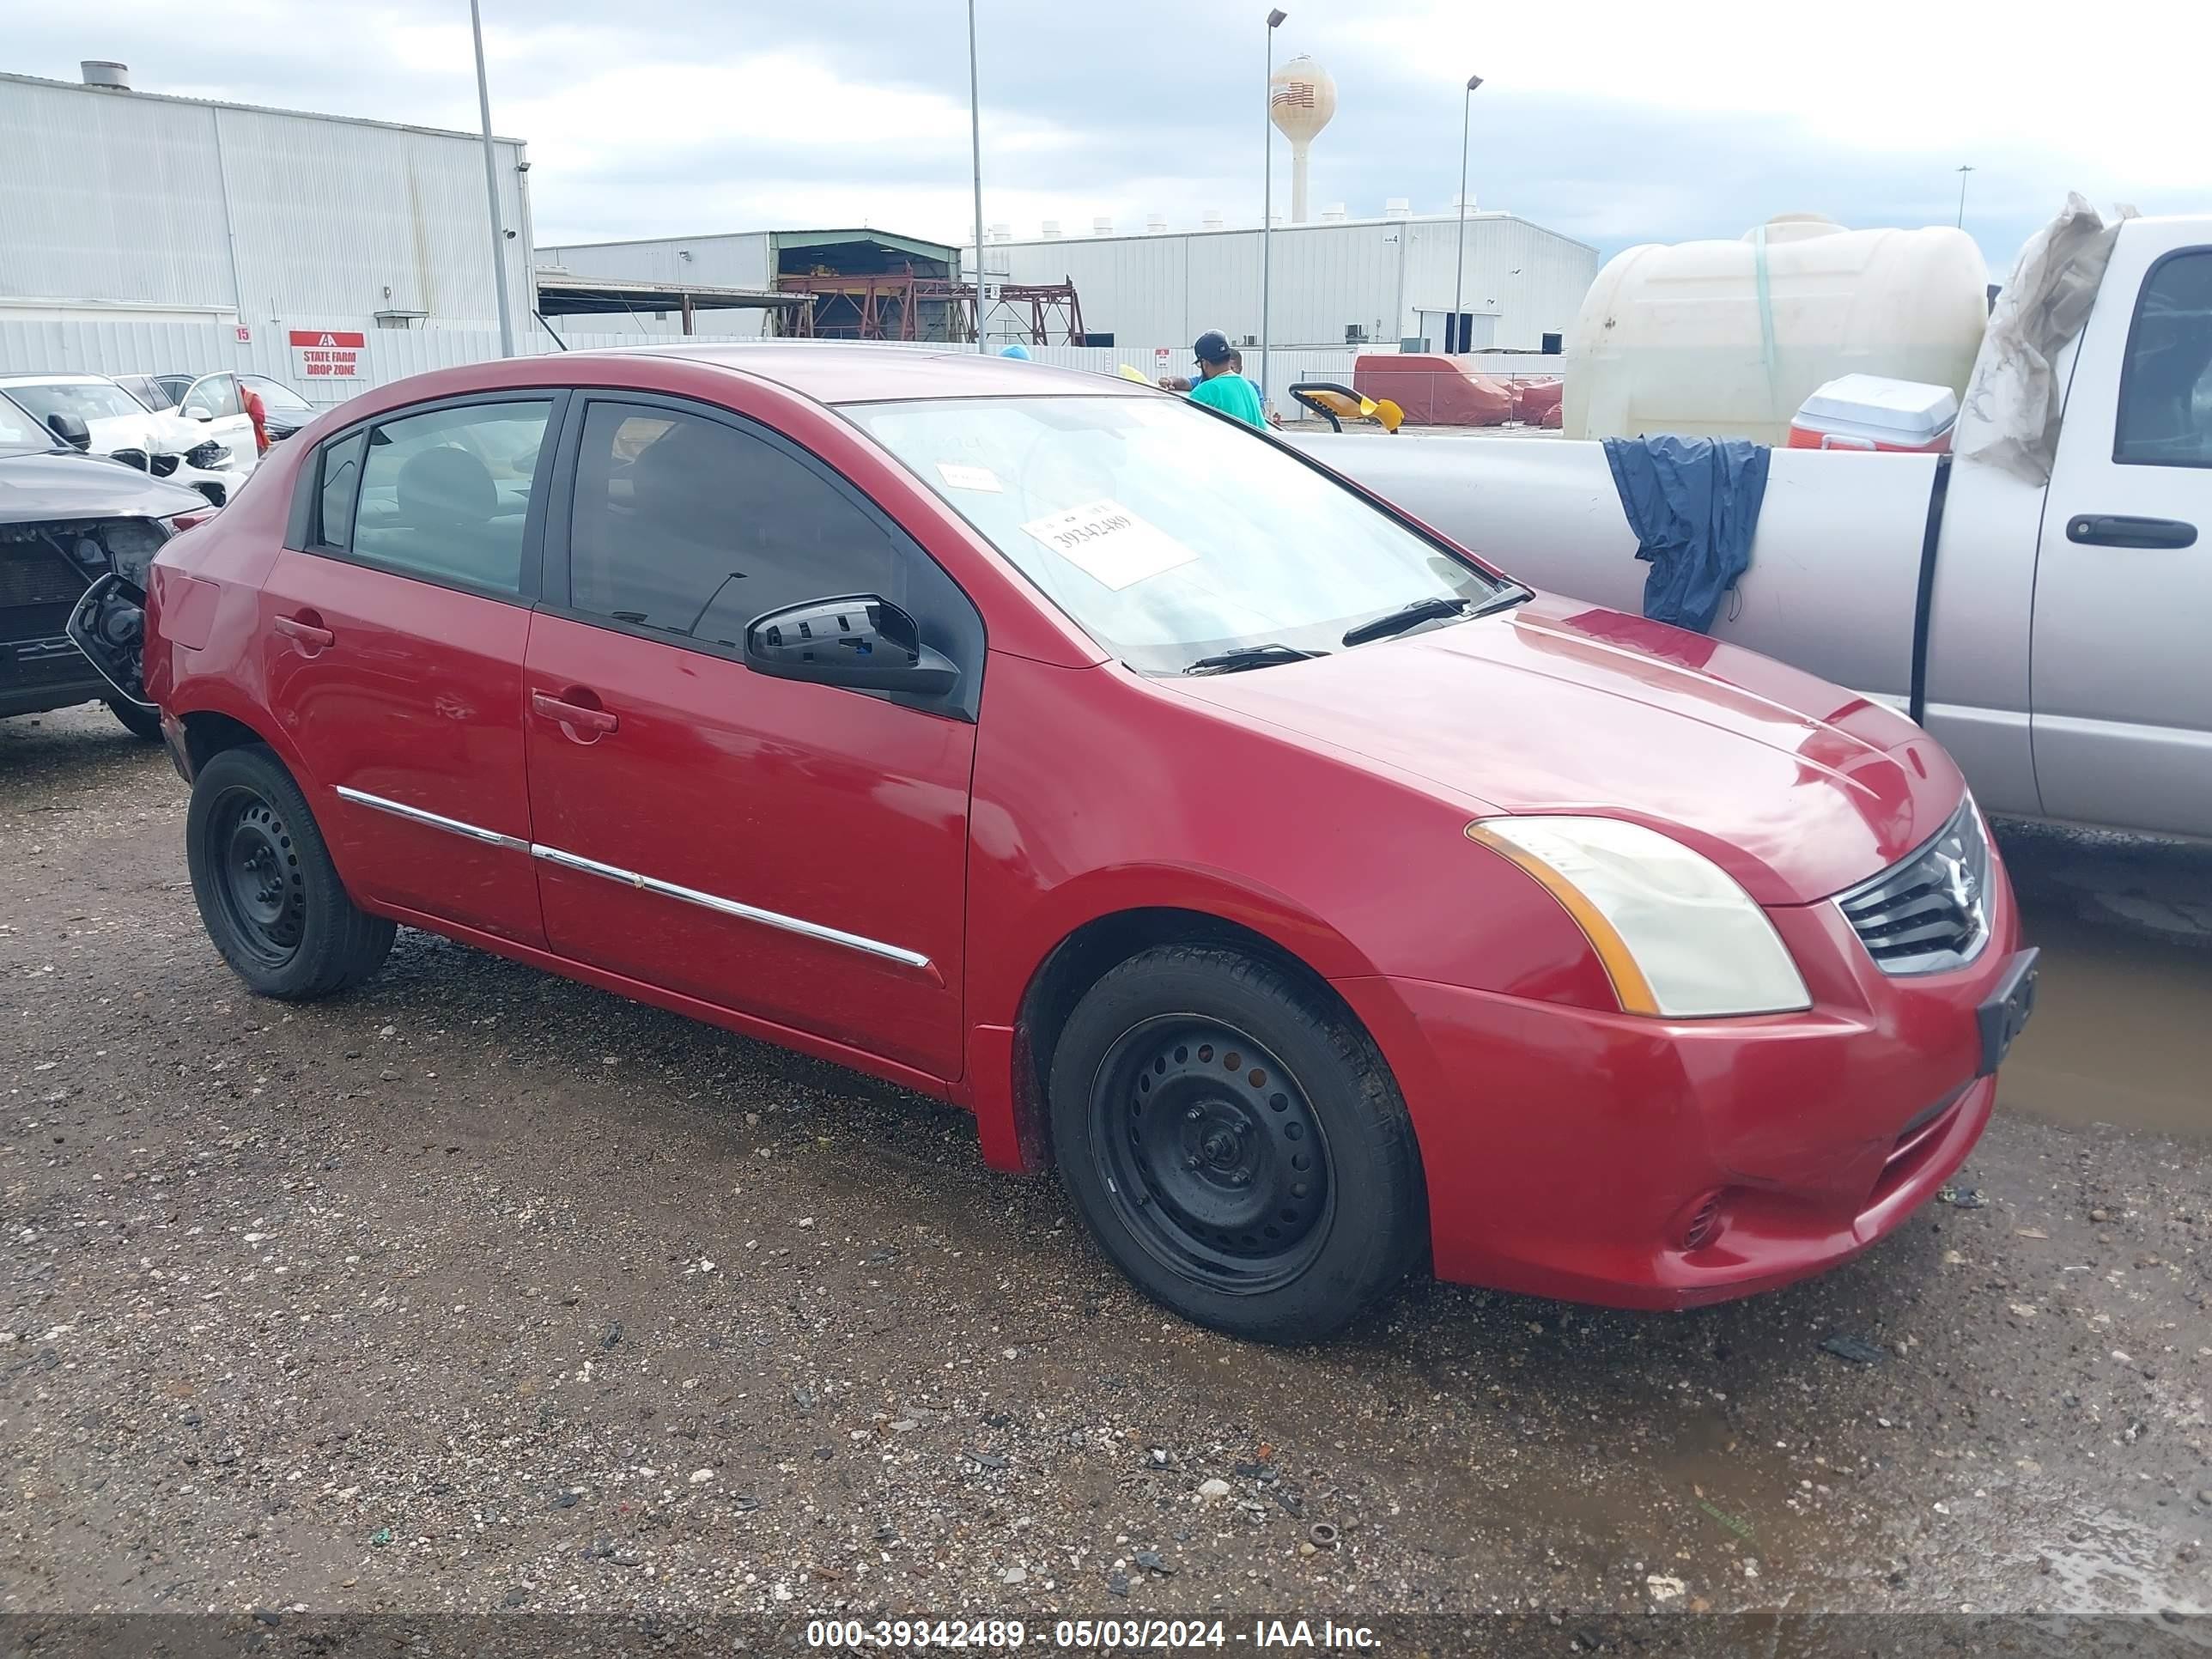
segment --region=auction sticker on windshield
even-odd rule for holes
[[[939,461],[936,468],[946,485],[951,488],[1001,494],[1002,485],[997,476],[990,468],[981,465]]]
[[[1117,592],[1195,560],[1198,553],[1111,500],[1099,500],[1023,524],[1023,532],[1048,546],[1109,590]]]

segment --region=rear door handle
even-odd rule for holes
[[[274,631],[302,645],[318,649],[328,647],[335,644],[335,633],[329,629],[295,617],[280,615],[273,618],[271,626]]]
[[[2067,539],[2076,544],[2127,548],[2157,549],[2182,549],[2194,544],[2197,538],[2197,526],[2181,520],[2123,515],[2094,514],[2075,516],[2068,521]]]
[[[612,733],[618,730],[619,723],[617,716],[603,709],[592,708],[560,699],[542,692],[534,692],[532,696],[532,710],[538,716],[577,730],[599,734]]]

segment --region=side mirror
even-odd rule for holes
[[[88,427],[83,419],[73,412],[58,410],[47,416],[46,423],[51,433],[61,442],[81,451],[89,451],[91,439]]]
[[[210,422],[215,417],[212,410],[204,404],[197,404],[187,407],[183,412],[191,419],[203,422]]]
[[[947,657],[921,642],[918,625],[909,614],[878,595],[866,594],[815,600],[769,612],[749,624],[744,642],[744,661],[754,671],[778,678],[931,696],[945,695],[957,683],[960,670]]]

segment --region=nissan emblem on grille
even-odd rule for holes
[[[1990,851],[1979,816],[1968,800],[1932,840],[1897,866],[1841,896],[1836,902],[1877,964],[1892,975],[1930,973],[1962,966],[1978,955],[1990,934],[1985,899]]]

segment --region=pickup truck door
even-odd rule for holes
[[[2212,625],[2212,246],[2180,246],[2154,221],[2129,225],[2118,237],[2077,353],[2040,532],[2033,628],[2033,750],[2043,807],[2047,817],[2185,835],[2212,836],[2212,672],[2207,672],[2207,631]]]

